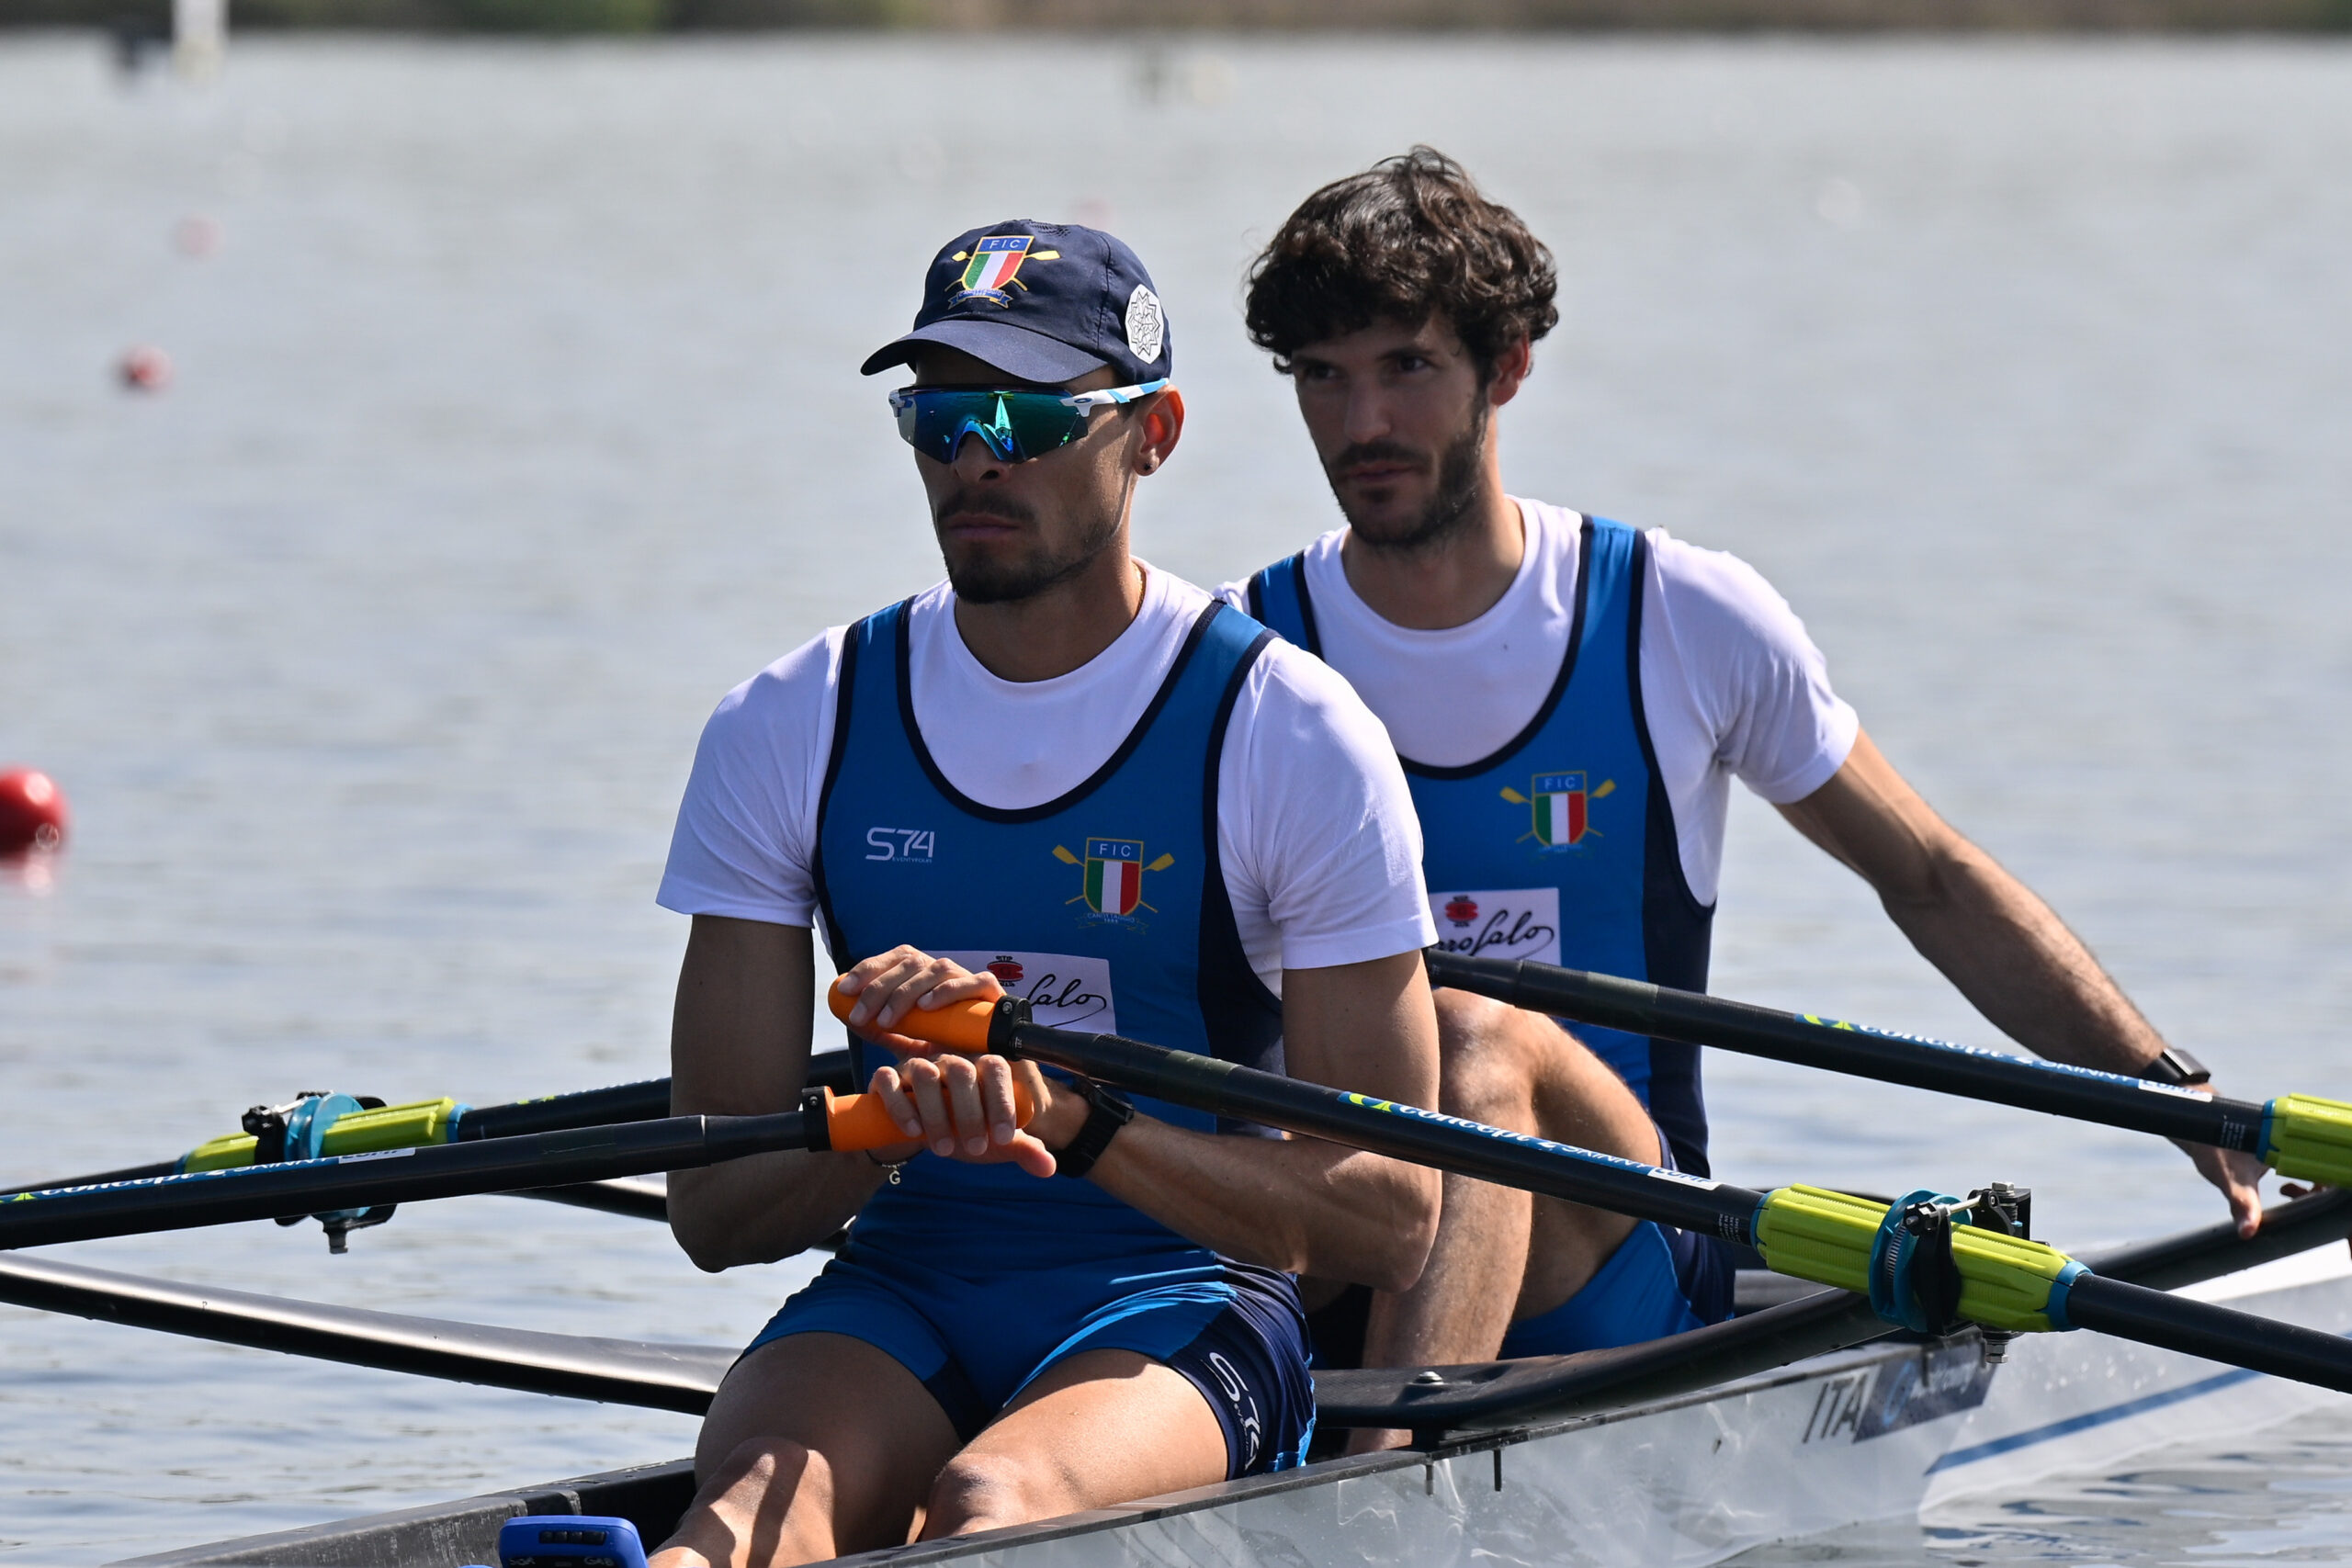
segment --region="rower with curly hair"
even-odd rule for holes
[[[1928,807],[1870,741],[1791,607],[1750,566],[1729,555],[1505,491],[1496,427],[1558,318],[1554,257],[1524,223],[1442,153],[1419,146],[1308,196],[1257,258],[1246,299],[1249,332],[1295,385],[1300,412],[1347,524],[1224,592],[1344,675],[1385,724],[1400,754],[1423,828],[1425,877],[1441,942],[1452,951],[1542,961],[1703,990],[1730,781],[1736,776],[1812,840],[1871,882],[1895,924],[1996,1026],[2041,1054],[2067,1062],[2177,1082],[2203,1082],[2202,1068],[2167,1046],[2052,910]],[[1450,1176],[1435,1251],[1416,1287],[1372,1294],[1362,1327],[1368,1365],[1439,1364],[1584,1349],[1673,1334],[1729,1314],[1732,1263],[1713,1239]],[[1705,1177],[1708,1128],[1695,1047],[1540,1018],[1464,992],[1438,991],[1443,1106],[1452,1113]],[[2253,1157],[2198,1147],[2188,1151],[2249,1234],[2257,1219]]]

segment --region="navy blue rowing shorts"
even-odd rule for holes
[[[1582,1288],[1553,1311],[1510,1325],[1498,1351],[1503,1359],[1559,1354],[1633,1344],[1689,1331],[1730,1315],[1730,1288],[1733,1271],[1721,1248],[1707,1235],[1642,1222],[1632,1232]]]
[[[853,1243],[808,1286],[788,1300],[744,1352],[798,1333],[837,1333],[874,1345],[905,1367],[931,1393],[965,1442],[972,1440],[1036,1375],[1088,1349],[1127,1349],[1168,1365],[1197,1388],[1217,1417],[1227,1440],[1229,1479],[1302,1464],[1315,1417],[1305,1317],[1291,1277],[1234,1261],[1107,1276],[1102,1268],[1031,1270],[971,1280]]]
[[[1553,1311],[1511,1325],[1498,1350],[1503,1359],[1560,1354],[1627,1345],[1681,1333],[1730,1317],[1736,1268],[1722,1245],[1704,1234],[1642,1222],[1634,1230],[1579,1291]],[[1660,1131],[1660,1167],[1676,1169],[1670,1147]]]

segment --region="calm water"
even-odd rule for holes
[[[1150,559],[1212,581],[1296,547],[1330,516],[1283,389],[1241,336],[1235,304],[1251,247],[1312,185],[1420,139],[1462,155],[1559,250],[1567,318],[1507,425],[1515,486],[1745,554],[1793,599],[1875,735],[1928,795],[2058,904],[2162,1025],[2247,1094],[2352,1089],[2335,1033],[2352,999],[2352,811],[2344,805],[2352,472],[2352,51],[2260,44],[1374,43],[799,40],[650,46],[246,42],[212,89],[119,85],[85,41],[6,39],[0,58],[0,759],[41,764],[73,795],[78,836],[50,886],[0,886],[0,1184],[162,1156],[231,1127],[240,1107],[313,1085],[480,1101],[660,1074],[682,923],[650,902],[695,731],[726,687],[804,637],[930,581],[935,567],[907,458],[855,361],[911,313],[921,263],[943,236],[996,216],[1068,215],[1116,227],[1148,258],[1169,302],[1194,424],[1140,521]],[[0,1554],[73,1564],[686,1451],[688,1420],[406,1381],[0,1308]],[[67,1249],[89,1262],[294,1294],[571,1331],[718,1341],[746,1337],[803,1267],[698,1276],[654,1227],[486,1198],[412,1209],[331,1260],[315,1233],[258,1226]],[[1730,1060],[1713,1066],[1721,1167],[1736,1179],[1962,1188],[1998,1176],[2035,1186],[2043,1232],[2072,1244],[2203,1223],[2219,1209],[2167,1148]],[[2343,1417],[1943,1521],[1796,1550],[1853,1562],[2294,1561],[2347,1551]],[[1724,992],[1982,1041],[1992,1033],[1908,951],[1859,885],[1744,798],[1734,818],[1717,969]],[[144,341],[175,356],[170,391],[125,394],[110,367]],[[213,220],[217,254],[181,254],[175,225]]]

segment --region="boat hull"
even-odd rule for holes
[[[2102,1470],[2155,1448],[2183,1441],[2221,1442],[2286,1421],[2313,1409],[2347,1406],[2342,1394],[2121,1341],[2076,1334],[2030,1337],[2016,1342],[1989,1398],[1969,1416],[1928,1476],[1926,1507],[1988,1492],[2009,1491],[2045,1474]],[[2339,1334],[2352,1333],[2352,1264],[2343,1247],[2328,1247],[2180,1291],[2186,1296],[2219,1302],[2273,1319]]]
[[[1882,1342],[1690,1394],[1529,1427],[1473,1435],[1425,1450],[1347,1459],[986,1535],[844,1558],[858,1568],[953,1562],[967,1568],[1080,1568],[1135,1562],[1331,1568],[1649,1563],[1701,1568],[1758,1545],[1898,1517],[1981,1492],[2020,1489],[2044,1475],[2096,1470],[2183,1438],[2228,1438],[2345,1400],[2343,1396],[2085,1333],[2020,1340],[1999,1369],[1984,1365],[1973,1336],[1930,1345]],[[117,1568],[229,1568],[229,1564],[436,1568],[492,1560],[499,1523],[523,1512],[590,1512],[631,1517],[650,1540],[665,1534],[692,1495],[691,1469],[682,1461],[131,1560]],[[2255,1313],[2335,1332],[2352,1330],[2352,1265],[2332,1247],[2192,1290]]]

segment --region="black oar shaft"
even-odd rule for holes
[[[671,1080],[666,1077],[468,1110],[459,1121],[454,1141],[466,1142],[669,1117]],[[0,1189],[0,1200],[30,1192],[140,1180],[178,1174],[182,1162],[177,1159]],[[847,1050],[813,1053],[808,1063],[806,1085],[848,1094],[856,1088]]]
[[[2265,1210],[2256,1236],[2240,1238],[2233,1220],[2222,1220],[2201,1227],[2141,1242],[2109,1247],[2080,1259],[2104,1278],[2125,1280],[2153,1290],[2166,1291],[2302,1252],[2352,1235],[2352,1190],[2330,1189]],[[2216,1256],[2230,1259],[2227,1269],[2213,1267]]]
[[[670,1079],[662,1078],[469,1110],[459,1122],[457,1138],[461,1142],[524,1135],[579,1127],[662,1119],[670,1116]]]
[[[1445,1170],[1749,1245],[1753,1218],[1763,1195],[1751,1190],[1707,1181],[1218,1060],[1107,1034],[1086,1034],[1023,1022],[1012,1025],[1010,1043],[1018,1054],[1173,1103],[1248,1120]]]
[[[682,1117],[363,1156],[192,1173],[109,1187],[67,1189],[0,1201],[0,1249],[432,1199],[571,1184],[704,1166],[756,1154],[807,1146],[808,1132],[802,1111],[763,1116]]]
[[[113,1170],[40,1182],[0,1190],[0,1201],[19,1194],[69,1187],[83,1187],[153,1179],[176,1174],[181,1163],[175,1159]]]
[[[1634,981],[1523,961],[1484,959],[1430,950],[1426,956],[1431,982],[1589,1025],[1673,1040],[2217,1146],[2259,1153],[2263,1106],[2171,1090],[2160,1086],[2056,1063],[2026,1061],[2005,1054],[1881,1032]]]
[[[519,1135],[588,1126],[667,1118],[671,1113],[671,1078],[665,1077],[468,1110],[459,1122],[457,1138],[459,1142]],[[806,1088],[831,1088],[842,1094],[858,1089],[847,1050],[812,1052],[807,1066]]]
[[[2333,1335],[2087,1273],[2075,1280],[2066,1296],[2066,1315],[2079,1327],[2337,1391],[2352,1393],[2352,1364],[2345,1339]]]
[[[1209,1058],[1105,1034],[1087,1035],[1039,1026],[1026,1020],[1019,1004],[1000,1002],[989,1028],[989,1048],[1031,1057],[1137,1092],[1221,1115],[1250,1118],[1288,1131],[1755,1246],[1755,1217],[1765,1193],[1688,1177]],[[2074,1279],[2065,1311],[2079,1327],[2342,1391],[2352,1392],[2352,1343],[2325,1335],[2086,1273]]]
[[[543,1189],[519,1190],[507,1195],[548,1201],[629,1218],[666,1223],[669,1216],[664,1185],[643,1178],[616,1179]]]

